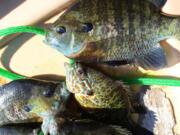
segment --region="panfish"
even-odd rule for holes
[[[70,92],[66,91],[66,87],[65,82],[58,82],[60,83],[55,82],[45,81],[33,79],[19,79],[21,80],[16,80],[9,83],[1,86],[0,89],[0,124],[1,126],[9,124],[37,122],[42,122],[41,128],[45,135],[49,133],[51,134],[49,135],[58,135],[58,122],[56,116],[57,113],[62,112],[65,110],[66,100],[68,99]]]
[[[81,0],[68,9],[46,32],[45,43],[54,48],[69,58],[74,59],[80,62],[89,63],[97,63],[109,65],[114,66],[121,65],[122,63],[131,64],[142,67],[147,70],[157,70],[166,67],[167,63],[165,50],[160,46],[159,42],[166,39],[171,38],[175,38],[180,40],[180,18],[171,17],[160,14],[160,9],[164,4],[167,0]]]
[[[132,133],[126,129],[121,127],[122,126],[107,124],[101,123],[99,122],[86,119],[87,120],[77,120],[74,122],[66,122],[61,125],[61,134],[64,135],[132,135]]]
[[[66,77],[66,81],[67,89],[71,92],[75,94],[75,97],[77,101],[78,101],[80,105],[86,108],[93,108],[93,109],[97,108],[116,109],[121,108],[125,108],[132,109],[131,103],[130,100],[130,91],[129,87],[124,84],[123,82],[114,80],[100,72],[76,62],[76,63],[71,64],[67,63],[65,63]]]
[[[135,96],[133,92],[128,85],[126,85],[121,81],[117,81],[94,69],[86,66],[81,63],[76,62],[72,64],[66,63],[65,62],[66,78],[66,82],[67,88],[70,92],[74,93],[74,96],[76,100],[85,112],[82,116],[82,118],[88,118],[105,123],[110,124],[120,125],[126,128],[134,134],[135,133],[141,133],[149,135],[153,135],[150,132],[145,129],[134,123],[131,118],[131,113],[146,113],[146,112],[142,106],[135,100],[134,96]],[[141,134],[136,134],[139,135]]]

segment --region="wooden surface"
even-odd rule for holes
[[[155,135],[174,135],[174,131],[172,129],[174,128],[175,124],[175,120],[173,108],[171,104],[171,102],[168,97],[167,99],[165,92],[162,90],[165,88],[159,88],[156,86],[142,86],[141,89],[141,93],[140,98],[142,103],[146,108],[147,106],[147,113],[143,115],[140,115],[139,122],[140,125],[145,128],[155,133]]]

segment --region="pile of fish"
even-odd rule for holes
[[[68,10],[48,29],[47,28],[45,43],[52,47],[69,58],[76,60],[76,62],[72,64],[65,63],[66,77],[66,81],[62,82],[44,81],[36,79],[22,79],[13,81],[0,87],[0,135],[38,135],[42,129],[44,135],[136,135],[152,135],[153,133],[141,127],[131,119],[131,114],[136,113],[146,113],[146,108],[141,105],[135,97],[133,91],[121,81],[116,81],[95,68],[91,68],[86,64],[99,64],[111,66],[119,66],[125,64],[132,64],[148,70],[157,70],[166,67],[167,63],[165,51],[160,46],[159,41],[169,38],[175,38],[180,39],[180,18],[173,18],[161,15],[158,11],[164,4],[167,0],[80,0]],[[33,128],[34,123],[41,123]]]
[[[45,135],[49,134],[52,135],[99,135],[131,135],[131,132],[137,132],[150,133],[132,122],[130,118],[130,113],[136,113],[137,103],[133,102],[134,100],[131,94],[130,88],[119,81],[118,82],[112,79],[100,72],[79,63],[69,64],[65,62],[66,76],[66,82],[60,82],[46,81],[35,79],[21,79],[13,81],[0,87],[1,96],[0,97],[0,125],[2,126],[0,129],[0,135],[11,135],[9,134],[19,135],[38,134],[42,130]],[[23,123],[28,124],[32,123],[33,126],[35,122],[41,123],[41,130],[38,125],[35,129],[35,127],[24,127]],[[139,113],[144,113],[144,111],[140,111]]]

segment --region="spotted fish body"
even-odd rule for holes
[[[68,90],[75,94],[76,101],[77,100],[80,104],[80,105],[86,108],[94,108],[92,109],[98,108],[115,109],[124,108],[128,108],[128,110],[131,106],[129,100],[129,87],[128,87],[121,82],[117,82],[106,76],[100,72],[97,71],[93,69],[87,67],[79,63],[75,63],[71,65],[66,63],[65,65],[66,73],[66,82]]]
[[[159,3],[154,0],[86,0],[82,0],[74,5],[57,20],[49,30],[47,30],[45,42],[50,46],[54,48],[68,57],[82,62],[89,63],[98,63],[112,65],[119,65],[123,61],[141,66],[145,69],[149,69],[154,70],[160,69],[166,66],[166,55],[164,51],[159,44],[159,41],[169,38],[173,38],[180,39],[180,18],[174,18],[165,16],[160,14],[158,9],[153,3],[157,5],[162,6],[161,4],[165,2],[160,1]]]
[[[66,82],[67,88],[70,92],[74,93],[76,101],[78,102],[83,111],[82,116],[82,118],[88,118],[105,123],[119,125],[126,128],[133,133],[142,132],[140,133],[152,135],[152,133],[140,127],[134,123],[132,122],[131,117],[130,115],[136,111],[136,106],[133,104],[138,102],[133,102],[133,93],[128,86],[127,86],[120,81],[116,81],[112,79],[100,72],[94,69],[88,67],[80,63],[75,62],[77,63],[71,64],[65,63],[66,77]],[[142,112],[137,112],[140,113]],[[135,135],[137,134],[132,134]]]
[[[36,122],[43,122],[42,127],[42,129],[45,135],[49,132],[52,135],[58,135],[54,129],[58,128],[55,116],[57,112],[63,111],[65,106],[64,106],[69,95],[69,92],[66,91],[64,82],[62,83],[57,83],[53,82],[43,81],[32,79],[23,79],[19,80],[16,80],[4,85],[0,87],[0,126],[8,124]]]

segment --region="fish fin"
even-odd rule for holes
[[[136,124],[136,127],[135,125],[133,132],[132,130],[133,134],[134,135],[154,135],[154,133],[145,128],[140,126],[141,125]]]
[[[161,8],[164,6],[167,1],[168,0],[148,0],[153,3],[156,7]]]
[[[180,17],[180,15],[175,15],[163,12],[162,10],[161,12],[159,13],[168,17]]]
[[[147,113],[147,108],[145,106],[141,105],[137,104],[139,105],[133,105],[134,112],[133,113],[143,114]]]
[[[135,59],[135,64],[139,65],[140,66],[146,70],[158,70],[163,68],[167,65],[167,61],[165,52],[164,51],[158,43],[157,46],[151,51],[147,54]]]
[[[111,129],[112,130],[115,132],[110,132],[115,134],[118,135],[132,135],[132,133],[125,128],[120,127],[122,126],[110,125]]]

